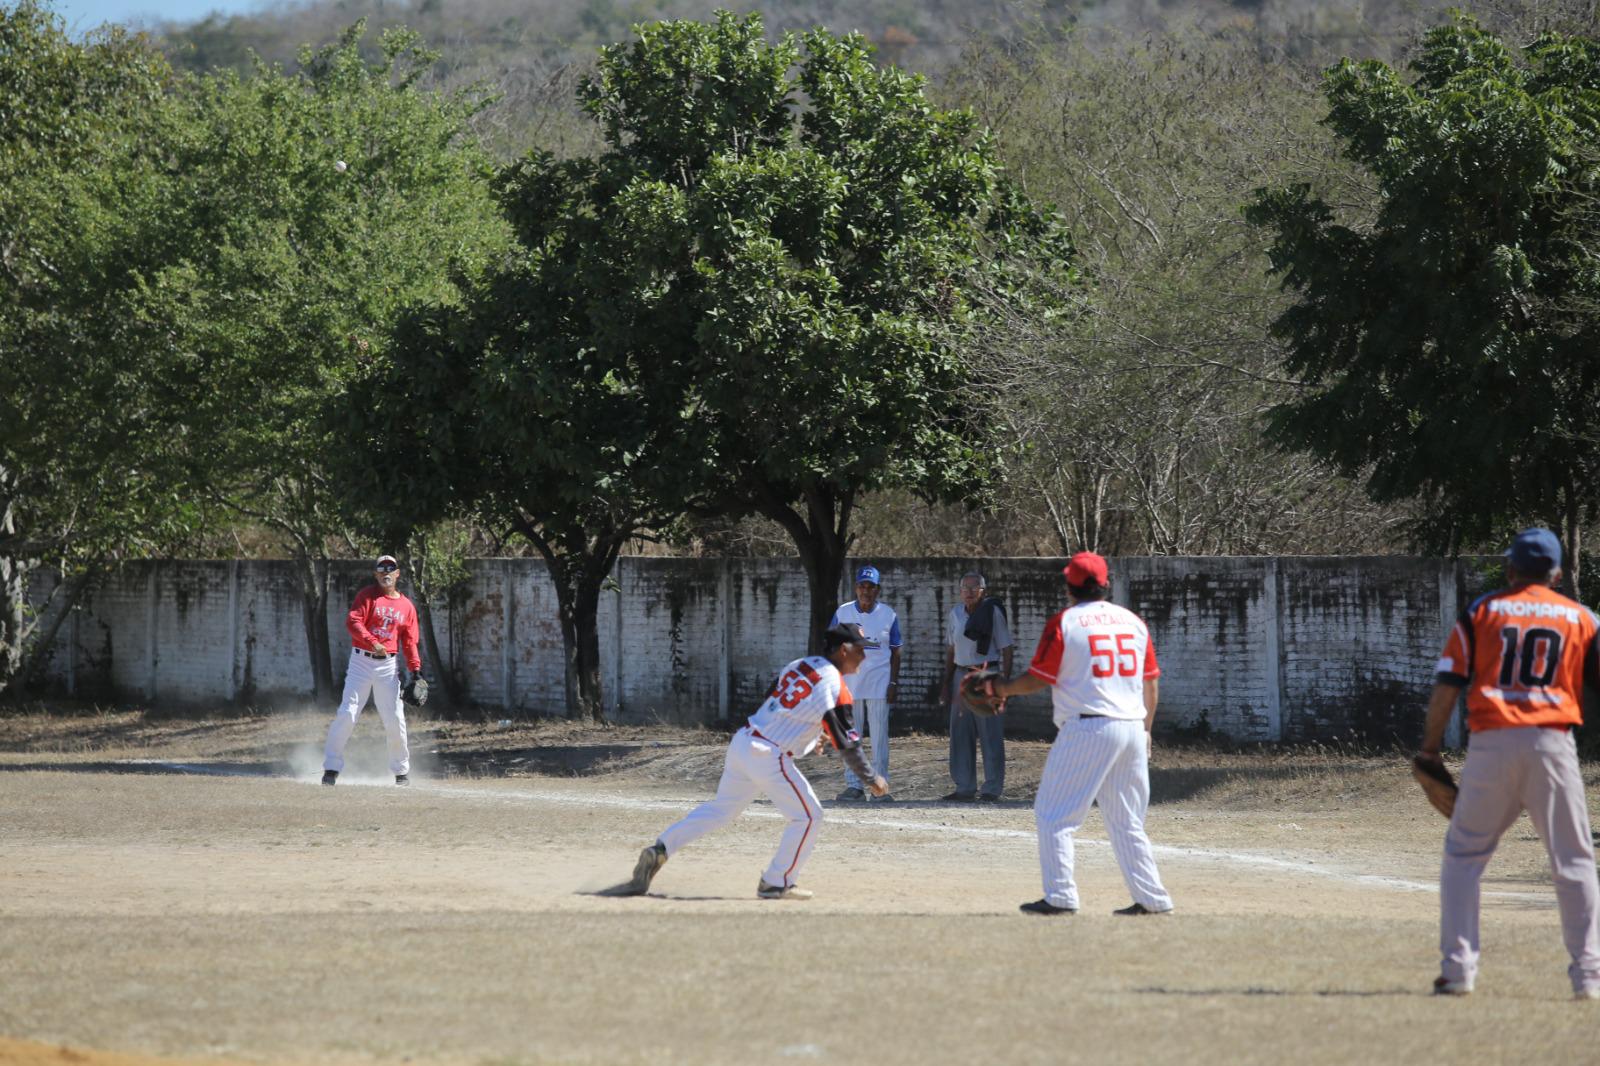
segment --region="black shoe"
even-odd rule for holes
[[[947,802],[955,802],[966,803],[975,802],[976,797],[974,793],[956,791],[942,797],[942,801]]]
[[[1000,796],[987,794],[979,794],[977,798],[977,802],[988,803],[996,803],[1000,802]]]
[[[1076,913],[1076,908],[1059,907],[1050,903],[1047,899],[1040,898],[1040,900],[1020,905],[1019,909],[1022,913],[1049,916],[1065,914],[1070,915]]]
[[[395,778],[395,784],[398,786],[409,786],[409,778],[407,774],[398,774]]]
[[[320,783],[325,786],[332,786],[336,785],[339,772],[332,770],[325,770]]]
[[[1171,910],[1163,911],[1150,910],[1140,903],[1136,902],[1129,906],[1113,911],[1113,915],[1124,916],[1149,916],[1169,914]]]
[[[836,796],[836,802],[848,802],[863,801],[866,797],[863,789],[855,787],[847,787]]]

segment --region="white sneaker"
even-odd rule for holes
[[[642,850],[627,888],[630,895],[643,895],[647,893],[654,877],[667,860],[667,855],[664,846],[658,842]]]
[[[814,892],[792,885],[785,887],[771,885],[762,880],[758,883],[758,897],[764,899],[782,899],[807,900],[814,897]]]
[[[1474,986],[1468,981],[1452,981],[1441,975],[1433,981],[1432,989],[1433,995],[1452,996],[1463,996],[1471,994]]]

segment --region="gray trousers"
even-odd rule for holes
[[[1584,789],[1572,733],[1533,727],[1484,730],[1472,733],[1455,810],[1446,836],[1441,875],[1441,975],[1470,987],[1475,982],[1479,957],[1480,879],[1503,834],[1525,809],[1548,852],[1566,948],[1572,960],[1568,972],[1574,991],[1600,988],[1600,895]]]
[[[981,745],[984,776],[981,795],[998,797],[1003,794],[1005,774],[1004,715],[978,718],[961,704],[958,693],[960,681],[971,668],[958,666],[950,691],[950,745],[949,766],[955,792],[969,794],[978,792],[976,759],[977,749]]]

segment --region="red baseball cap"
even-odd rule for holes
[[[1108,585],[1108,571],[1105,559],[1094,552],[1079,552],[1071,557],[1069,564],[1063,571],[1066,581],[1073,585],[1097,584],[1103,586]]]

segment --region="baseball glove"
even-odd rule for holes
[[[1411,768],[1413,777],[1417,780],[1430,804],[1447,818],[1452,816],[1458,792],[1456,783],[1441,759],[1436,755],[1430,756],[1419,753],[1412,758]]]
[[[962,704],[973,714],[983,718],[1004,712],[1005,698],[996,694],[995,683],[1004,679],[999,671],[989,669],[970,672],[960,682],[959,691]]]
[[[406,704],[417,707],[421,707],[426,703],[428,696],[428,684],[424,678],[419,675],[411,677],[402,688],[401,697]]]

